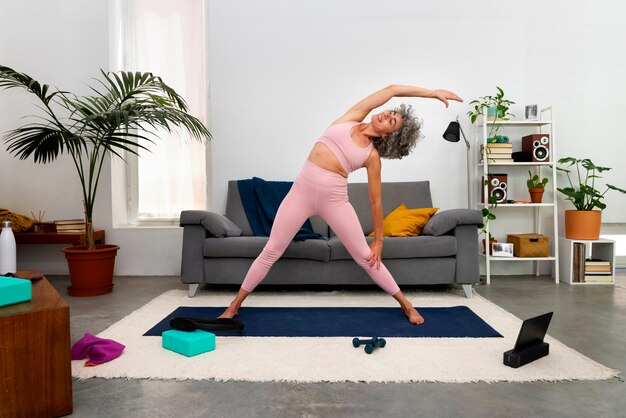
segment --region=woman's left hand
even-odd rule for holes
[[[434,98],[435,98],[439,100],[445,104],[446,108],[449,106],[448,100],[452,100],[460,102],[464,102],[462,101],[464,100],[454,93],[446,90],[440,89],[436,89],[438,90],[434,90]]]
[[[371,267],[375,267],[380,270],[382,249],[383,245],[382,241],[378,241],[374,240],[370,245],[371,252],[367,260]]]

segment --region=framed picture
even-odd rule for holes
[[[492,243],[492,256],[495,257],[513,257],[513,248],[514,244],[510,243]]]
[[[528,120],[538,120],[538,105],[534,104],[533,105],[529,105],[525,106],[525,119]]]

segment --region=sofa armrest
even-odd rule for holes
[[[184,227],[187,225],[201,225],[213,236],[219,238],[227,236],[230,237],[239,236],[242,234],[242,230],[231,221],[223,215],[208,211],[200,210],[188,210],[181,212],[180,220],[180,226]]]
[[[473,224],[468,224],[464,225],[459,225],[453,229],[452,233],[457,241],[456,269],[455,274],[455,282],[459,284],[471,284],[480,282],[479,269],[478,228]]]
[[[440,212],[431,217],[423,229],[422,234],[437,236],[444,235],[458,226],[463,225],[482,225],[483,219],[481,212],[477,210],[467,209],[452,209]]]

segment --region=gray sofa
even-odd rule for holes
[[[439,212],[430,219],[419,237],[385,237],[382,256],[384,263],[399,285],[450,284],[462,284],[467,297],[471,297],[471,285],[479,281],[477,228],[482,222],[480,211],[465,209],[454,209]],[[244,212],[236,181],[229,181],[225,215],[199,210],[182,211],[179,224],[184,228],[183,235],[181,277],[182,282],[189,285],[189,296],[193,298],[199,286],[206,284],[241,284],[251,264],[262,250],[268,238],[254,236]],[[328,240],[312,239],[291,243],[281,259],[276,262],[265,279],[263,285],[305,284],[358,285],[373,283],[367,274],[352,260],[344,246],[320,217],[312,217],[311,221],[315,232],[327,236]],[[401,203],[405,203],[409,208],[432,207],[429,181],[382,183],[382,199],[385,216]],[[367,183],[349,183],[348,188],[349,199],[355,209],[366,236],[373,230]],[[373,238],[365,237],[370,243]]]

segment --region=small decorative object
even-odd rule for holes
[[[492,244],[492,253],[493,257],[514,257],[514,244],[510,243],[497,243],[497,242]]]
[[[16,244],[15,237],[12,230],[13,223],[10,221],[1,221],[2,231],[0,234],[0,274],[15,273],[17,269],[16,266]]]
[[[525,119],[528,120],[538,120],[538,105],[536,104],[532,104],[534,105],[529,105],[525,106]]]
[[[602,172],[611,170],[611,168],[597,166],[589,159],[578,159],[570,157],[558,159],[558,164],[577,167],[575,176],[578,180],[578,184],[574,184],[570,176],[570,170],[557,166],[558,171],[565,172],[570,186],[556,189],[565,195],[567,200],[571,201],[577,210],[565,210],[565,227],[566,237],[570,239],[593,240],[599,240],[602,210],[607,207],[602,201],[609,189],[626,194],[625,190],[607,183],[603,193],[595,188]]]
[[[537,175],[534,175],[529,171],[529,179],[527,180],[527,184],[532,203],[541,203],[543,194],[544,192],[545,186],[548,182],[548,178],[539,179],[541,178]]]
[[[35,225],[33,227],[34,232],[40,233],[45,231],[44,230],[43,219],[46,211],[44,210],[43,212],[39,209],[37,217],[31,210],[31,214],[36,221]]]

